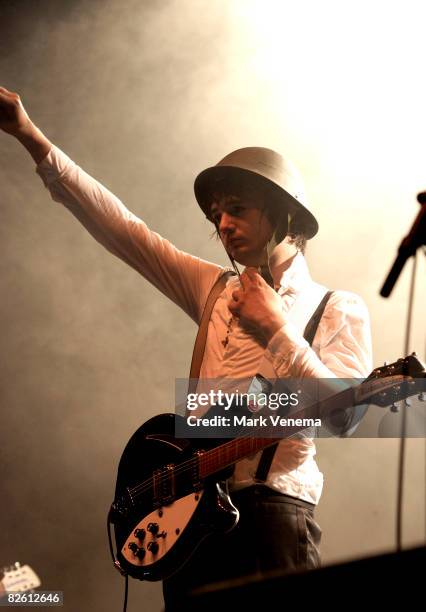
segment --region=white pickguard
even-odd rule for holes
[[[171,504],[157,509],[142,519],[139,523],[135,525],[133,531],[126,540],[121,550],[122,554],[129,563],[139,567],[143,567],[148,566],[162,558],[171,549],[182,534],[189,522],[202,498],[203,492],[202,490],[196,493],[192,493],[176,501]],[[133,551],[128,546],[135,542],[139,547],[143,547],[147,551],[143,559],[139,559]],[[165,537],[159,537],[150,533],[147,529],[149,523],[155,523],[159,525],[158,534],[166,533]],[[146,532],[145,538],[140,542],[134,534],[137,529],[144,529]],[[149,542],[156,542],[159,548],[155,554],[146,548]]]

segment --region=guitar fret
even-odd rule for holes
[[[231,440],[224,444],[203,453],[198,457],[200,478],[204,478],[217,472],[245,457],[256,453],[260,450],[277,442],[279,440],[272,438],[239,437]]]

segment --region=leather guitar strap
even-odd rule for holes
[[[328,301],[333,292],[329,290],[324,296],[305,328],[304,333],[304,339],[312,346],[313,341],[325,308]],[[275,443],[275,444],[264,449],[261,456],[255,475],[255,481],[265,482],[267,478],[273,459],[275,453],[279,443]]]
[[[194,392],[197,384],[204,355],[209,323],[214,305],[225,287],[228,279],[236,273],[228,270],[223,273],[214,284],[207,298],[200,322],[198,331],[194,346],[191,363],[189,386],[189,392]]]

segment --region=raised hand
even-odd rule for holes
[[[3,87],[0,87],[0,129],[9,134],[15,137],[21,142],[31,155],[37,164],[41,162],[48,153],[52,145],[44,135],[32,122],[23,106],[20,98],[18,94],[10,91]]]
[[[19,96],[17,93],[9,91],[6,88],[0,87],[0,129],[14,136],[17,136],[30,128],[31,122],[28,115],[23,106]]]

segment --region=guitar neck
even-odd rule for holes
[[[374,396],[387,390],[404,381],[406,377],[402,375],[394,376],[382,379],[367,380],[356,386],[347,387],[319,401],[313,398],[311,402],[287,416],[292,419],[291,424],[285,425],[273,420],[281,417],[272,413],[267,415],[263,412],[249,415],[254,419],[260,415],[266,419],[267,425],[251,428],[250,434],[235,438],[201,454],[198,466],[200,477],[207,478],[229,466],[272,445],[281,440],[290,438],[312,426],[306,424],[306,419],[325,419],[332,413],[367,402]],[[298,420],[302,421],[299,426]],[[281,434],[277,437],[277,432]]]
[[[236,438],[204,453],[199,458],[199,473],[201,478],[206,478],[220,471],[246,457],[256,453],[267,447],[279,442],[281,438],[262,438],[261,437],[246,437]]]
[[[391,365],[374,370],[368,379],[356,386],[350,386],[318,401],[312,399],[312,403],[288,415],[292,419],[292,423],[288,425],[276,422],[271,414],[265,416],[264,412],[249,416],[255,419],[259,416],[263,416],[270,425],[250,428],[250,435],[244,435],[232,439],[199,455],[198,459],[199,463],[198,467],[200,477],[205,478],[214,474],[234,464],[240,460],[280,441],[294,436],[312,426],[306,424],[306,419],[325,419],[333,413],[352,407],[369,403],[373,403],[380,406],[385,406],[410,396],[424,389],[425,370],[421,363],[414,357],[410,356]],[[407,364],[413,364],[414,374],[418,378],[413,378],[410,372],[406,372]],[[297,423],[300,418],[301,424]],[[279,430],[280,436],[276,435]],[[279,415],[274,417],[280,419]]]
[[[353,387],[349,387],[320,402],[316,401],[311,404],[300,409],[286,417],[272,413],[266,416],[264,412],[253,415],[249,418],[266,418],[266,425],[252,427],[249,435],[244,435],[232,439],[199,455],[199,473],[201,477],[205,478],[214,474],[246,457],[254,454],[284,439],[288,439],[307,429],[310,425],[306,425],[306,419],[318,419],[320,414],[323,419],[328,414],[344,407],[353,406],[355,398],[354,394],[358,392]],[[282,418],[292,418],[292,423],[284,426],[280,421],[274,422]],[[276,432],[280,433],[278,438]]]

